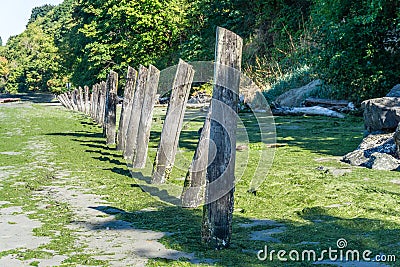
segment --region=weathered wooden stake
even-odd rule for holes
[[[147,80],[148,73],[148,69],[141,65],[139,67],[138,78],[136,83],[134,97],[132,103],[131,114],[129,120],[125,147],[124,154],[124,158],[129,161],[133,161],[133,154],[136,147],[137,138],[139,129],[140,120],[145,92]]]
[[[67,92],[63,94],[63,96],[66,102],[69,109],[72,110],[73,110],[73,106],[71,101],[70,94]]]
[[[90,104],[89,97],[90,99],[89,93],[90,95],[89,91],[89,87],[88,86],[84,86],[84,113],[86,114],[90,114]]]
[[[106,84],[104,81],[100,83],[100,91],[101,91],[99,100],[100,100],[99,108],[98,113],[99,111],[99,124],[102,126],[104,126],[105,121],[106,97],[106,91],[107,89]]]
[[[90,95],[89,113],[90,116],[93,120],[94,118],[94,111],[93,113],[94,107],[95,91],[95,85],[93,85],[92,88],[92,93]]]
[[[225,29],[218,27],[217,31],[216,54],[216,60],[214,74],[214,80],[213,97],[211,105],[210,146],[212,142],[215,147],[216,151],[214,160],[209,157],[209,163],[207,170],[205,205],[203,211],[202,236],[202,241],[216,249],[226,248],[230,245],[232,230],[232,216],[234,205],[234,181],[236,142],[237,114],[238,110],[238,97],[240,81],[240,75],[242,51],[242,39],[234,33]]]
[[[84,112],[84,98],[82,86],[81,88],[80,86],[78,90],[79,94],[79,110],[80,112]]]
[[[107,140],[107,144],[116,144],[116,111],[118,99],[117,93],[118,83],[118,74],[111,70],[108,76],[107,81],[106,87],[107,85],[106,109],[105,118],[105,132]]]
[[[169,104],[161,135],[160,142],[155,160],[152,179],[152,183],[160,184],[165,182],[172,170],[175,159],[177,147],[179,142],[179,138],[182,128],[186,105],[194,75],[194,71],[193,67],[182,60],[180,60],[178,66],[173,85]]]
[[[160,74],[160,72],[157,68],[150,64],[149,68],[144,99],[143,98],[143,103],[137,139],[136,147],[134,147],[133,156],[133,162],[132,166],[135,168],[143,168],[145,167],[148,149],[148,144],[149,140],[152,121],[152,117],[153,113]]]
[[[117,138],[117,150],[124,151],[126,142],[127,132],[129,121],[131,115],[133,98],[135,91],[135,87],[137,79],[137,71],[130,67],[128,69],[126,80],[126,84],[124,92],[124,96],[119,123],[119,126]]]
[[[181,198],[182,207],[187,208],[195,208],[199,206],[203,203],[204,199],[205,188],[206,180],[206,172],[208,163],[210,127],[210,117],[211,115],[209,111],[206,119],[202,128],[201,133],[197,147],[191,164],[188,172],[186,176],[183,190]]]
[[[69,109],[68,103],[67,102],[65,98],[65,95],[63,94],[59,94],[61,95],[58,95],[57,99],[59,100],[64,107]]]
[[[96,84],[96,96],[97,96],[95,101],[96,101],[95,117],[95,121],[99,124],[100,124],[101,110],[101,92],[101,86],[100,84]]]
[[[78,95],[77,97],[78,93],[78,90],[76,89],[74,89],[71,94],[71,98],[72,96],[71,100],[73,101],[71,101],[73,105],[73,110],[75,111],[79,111],[78,106],[78,99],[77,101]]]

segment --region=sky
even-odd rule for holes
[[[23,32],[29,19],[31,14],[31,10],[35,7],[41,6],[47,4],[57,5],[63,2],[63,0],[0,0],[0,35],[3,41],[3,46],[6,42],[10,36],[17,35]]]

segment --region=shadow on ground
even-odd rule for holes
[[[161,241],[168,247],[190,253],[195,252],[197,257],[215,260],[218,266],[252,266],[258,265],[263,266],[313,266],[321,255],[322,250],[331,248],[337,252],[331,255],[340,257],[340,251],[357,250],[361,253],[366,250],[372,251],[373,257],[380,254],[396,255],[400,245],[397,237],[400,233],[399,229],[380,228],[376,226],[382,225],[382,221],[363,218],[346,219],[329,215],[326,209],[322,207],[306,208],[297,215],[307,222],[301,224],[291,221],[250,220],[238,214],[234,215],[232,246],[228,249],[218,251],[208,248],[201,242],[201,209],[185,209],[177,207],[163,207],[153,210],[126,211],[112,206],[98,206],[92,208],[110,215],[116,215],[116,218],[132,223],[133,227],[143,229],[170,233]],[[277,258],[275,252],[272,262],[269,257],[264,261],[260,261],[257,257],[257,251],[264,250],[267,245],[269,253],[273,250],[297,251],[312,250],[316,252],[316,260],[307,254],[305,262],[280,262]],[[341,249],[337,246],[338,239],[346,239],[347,246]],[[109,227],[109,223],[101,226],[97,225],[92,227],[88,225],[89,229],[95,230]],[[325,254],[324,260],[329,260],[329,255]],[[124,228],[114,230],[126,230]],[[332,266],[328,264],[323,266]]]

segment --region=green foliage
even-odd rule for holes
[[[53,87],[53,85],[50,81],[56,79],[56,74],[60,67],[59,62],[58,49],[54,45],[54,40],[52,36],[45,34],[40,26],[41,18],[40,18],[35,22],[29,24],[27,28],[22,34],[10,39],[7,46],[7,52],[6,54],[9,60],[10,72],[7,81],[6,89],[11,92],[20,91],[59,91],[60,87]]]
[[[314,38],[316,44],[314,48],[313,60],[321,76],[328,84],[333,85],[331,95],[337,98],[347,98],[358,102],[368,98],[383,96],[399,81],[400,71],[400,56],[399,41],[390,41],[391,34],[398,39],[400,35],[400,2],[391,0],[350,1],[339,0],[335,1],[317,1],[313,8],[313,19],[312,24],[316,31]]]
[[[150,1],[127,1],[111,0],[106,1],[92,0],[88,1],[78,1],[74,10],[74,19],[77,23],[71,30],[78,35],[72,42],[81,49],[74,55],[76,71],[73,76],[73,80],[77,83],[87,82],[91,83],[104,78],[111,68],[123,75],[128,65],[136,67],[140,64],[144,65],[157,63],[160,59],[166,57],[179,42],[182,29],[185,23],[184,12],[186,4],[181,0],[168,1],[164,0]],[[172,62],[165,62],[165,67]]]
[[[395,84],[399,82],[400,66],[400,2],[392,0],[345,1],[305,0],[255,0],[250,3],[246,0],[224,0],[220,1],[202,0],[133,0],[67,0],[55,7],[47,5],[33,9],[26,31],[8,44],[6,56],[12,67],[7,86],[10,90],[39,90],[62,91],[65,83],[70,81],[75,86],[90,85],[105,79],[111,68],[124,77],[128,64],[135,68],[140,65],[154,64],[160,69],[173,65],[181,58],[187,61],[205,61],[214,59],[215,29],[219,25],[235,32],[244,38],[243,70],[263,88],[270,91],[267,95],[272,99],[278,94],[294,87],[301,86],[316,78],[322,78],[327,86],[324,93],[328,97],[349,99],[358,102],[364,99],[383,95]],[[22,43],[40,43],[44,41],[46,45],[39,45],[33,58]],[[49,66],[49,70],[44,71],[42,66]],[[35,38],[34,30],[39,34]]]
[[[5,57],[1,56],[0,57],[0,92],[4,91],[6,82],[9,74],[10,73],[9,68],[9,63],[7,59]]]
[[[39,17],[43,17],[51,11],[54,7],[53,5],[49,5],[48,4],[38,7],[36,7],[32,9],[31,16],[28,22],[28,25],[32,23],[38,19]]]

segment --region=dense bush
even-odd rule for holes
[[[377,97],[385,95],[395,84],[400,82],[400,34],[400,2],[395,0],[375,0],[365,1],[357,0],[353,1],[338,0],[334,1],[316,1],[312,13],[313,20],[311,25],[315,32],[312,58],[317,72],[326,83],[330,85],[332,96],[338,98],[347,98],[358,102],[367,98]],[[389,38],[398,38],[392,40]]]

